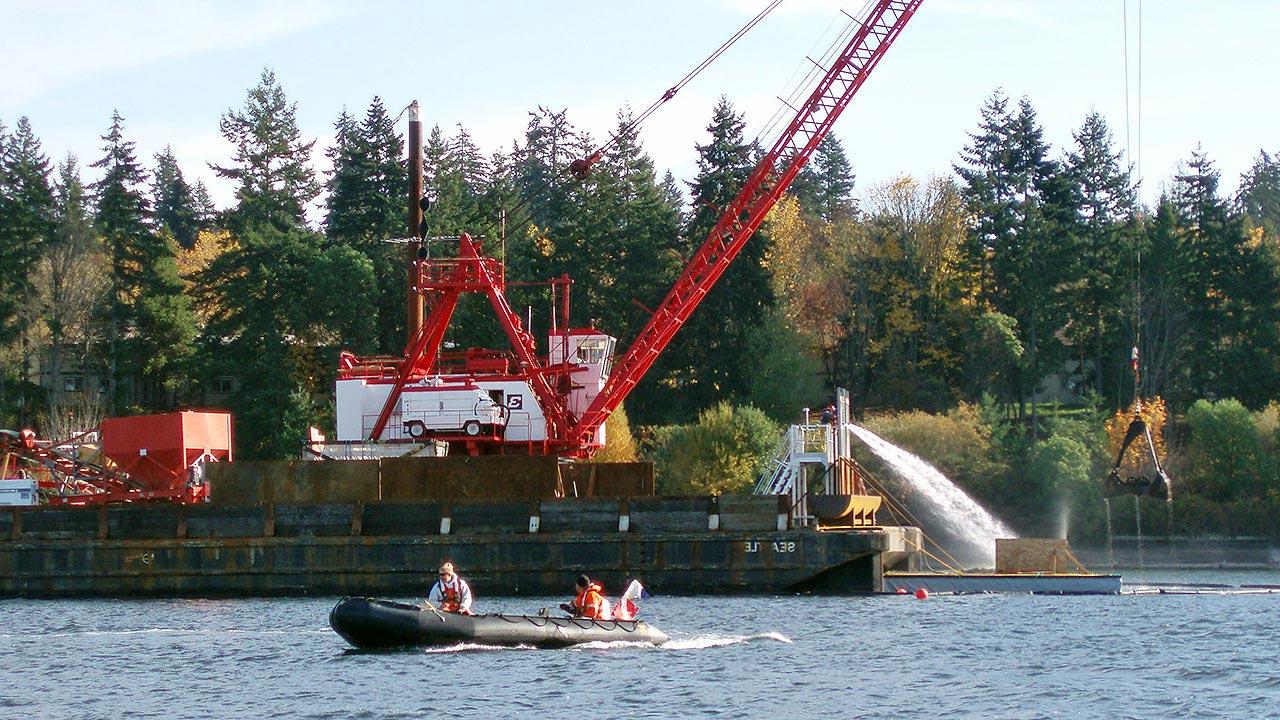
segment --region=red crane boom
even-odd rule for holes
[[[833,124],[920,5],[923,0],[876,0],[860,28],[856,31],[771,149],[765,154],[736,198],[732,201],[693,258],[614,369],[604,387],[574,426],[571,437],[586,445],[595,431],[630,393],[721,276],[821,142]]]

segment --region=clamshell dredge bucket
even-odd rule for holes
[[[1171,481],[1159,462],[1151,435],[1147,426],[1140,416],[1135,415],[1128,428],[1112,469],[1103,482],[1102,490],[1104,497],[1109,498],[1130,494],[1137,496],[1147,496],[1166,501],[1171,501]],[[1138,437],[1145,437],[1155,473],[1152,477],[1132,476],[1125,478],[1120,475],[1119,469],[1127,449]]]

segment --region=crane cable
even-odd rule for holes
[[[1126,152],[1137,175],[1135,184],[1140,186],[1142,175],[1142,16],[1142,0],[1137,0],[1137,41],[1136,154],[1132,143],[1134,134],[1131,129],[1129,50],[1128,0],[1122,0],[1122,24],[1123,36]],[[1134,378],[1134,403],[1140,403],[1141,394],[1140,371],[1140,355],[1142,324],[1141,317],[1142,310],[1141,273],[1141,243],[1135,245],[1134,263],[1131,269],[1133,294],[1132,301],[1131,331],[1134,339],[1131,361]]]
[[[1126,152],[1135,166],[1139,183],[1142,176],[1142,111],[1143,15],[1142,0],[1136,0],[1136,94],[1135,101],[1137,113],[1131,112],[1130,105],[1131,94],[1130,83],[1129,54],[1128,0],[1122,0],[1122,18],[1124,61],[1125,121],[1126,143]],[[1136,127],[1131,130],[1130,119],[1136,114],[1135,123]],[[1136,135],[1136,146],[1132,143]]]
[[[586,157],[575,160],[566,168],[571,180],[567,183],[554,182],[554,173],[539,178],[533,191],[527,194],[521,193],[522,197],[507,214],[508,218],[524,211],[527,215],[529,223],[533,223],[539,212],[552,202],[551,192],[560,189],[568,189],[588,176],[593,166],[611,149],[618,143],[626,132],[636,128],[700,74],[781,4],[784,0],[771,0],[763,9],[676,83],[668,89],[639,115],[625,123],[608,141]]]
[[[810,94],[818,79],[824,74],[841,50],[864,23],[869,14],[874,0],[866,0],[855,15],[843,9],[832,20],[791,75],[784,87],[792,88],[783,95],[779,95],[777,109],[756,135],[753,142],[771,139],[795,112],[798,104]],[[839,19],[841,14],[849,20],[834,36],[823,52],[814,59],[815,53],[824,43]],[[808,67],[804,75],[797,81],[802,69]]]
[[[594,164],[600,160],[604,153],[618,143],[624,133],[638,127],[661,106],[675,97],[675,95],[708,67],[733,45],[771,13],[784,0],[771,0],[768,5],[676,83],[668,89],[637,116],[625,124],[608,141],[589,156],[575,161],[570,165],[570,170],[577,179],[583,179]]]

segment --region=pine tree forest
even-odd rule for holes
[[[1261,150],[1231,196],[1211,157],[1190,151],[1153,206],[1140,203],[1136,180],[1104,116],[1086,114],[1064,148],[1049,145],[1032,100],[995,92],[975,109],[967,143],[955,150],[947,176],[856,182],[857,155],[830,136],[610,425],[610,436],[626,439],[602,456],[655,460],[662,492],[747,492],[784,427],[829,404],[835,387],[849,390],[856,420],[933,462],[1023,533],[1053,533],[1064,506],[1071,510],[1073,537],[1098,538],[1104,531],[1100,486],[1136,398],[1163,400],[1162,445],[1179,490],[1169,513],[1145,513],[1152,532],[1280,534],[1280,149]],[[234,189],[234,203],[218,208],[168,148],[153,157],[138,156],[126,116],[104,118],[99,157],[51,159],[27,118],[0,118],[0,428],[30,427],[49,437],[107,416],[217,405],[234,412],[239,458],[294,458],[310,426],[331,432],[338,352],[398,354],[405,344],[405,246],[387,242],[405,235],[408,170],[397,102],[376,98],[335,118],[330,170],[312,167],[313,142],[299,130],[296,103],[268,69],[239,107],[213,119],[225,140],[224,161],[211,170]],[[625,348],[751,171],[761,150],[745,133],[746,118],[722,98],[703,128],[690,128],[697,175],[679,179],[655,165],[626,112],[610,128],[581,129],[564,109],[534,108],[522,135],[497,152],[482,151],[463,127],[430,127],[424,137],[430,235],[478,234],[515,280],[542,281],[568,273],[573,279],[573,323],[605,329]],[[485,301],[475,296],[460,304],[446,344],[503,348],[506,343]],[[588,178],[566,183],[565,169],[608,138],[616,138]],[[512,306],[546,308],[545,286],[511,287]],[[1122,503],[1114,519],[1119,533],[1135,520]]]

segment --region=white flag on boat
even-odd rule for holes
[[[632,580],[623,594],[614,611],[614,617],[618,620],[634,620],[638,614],[638,601],[649,596],[647,592],[638,580]]]

